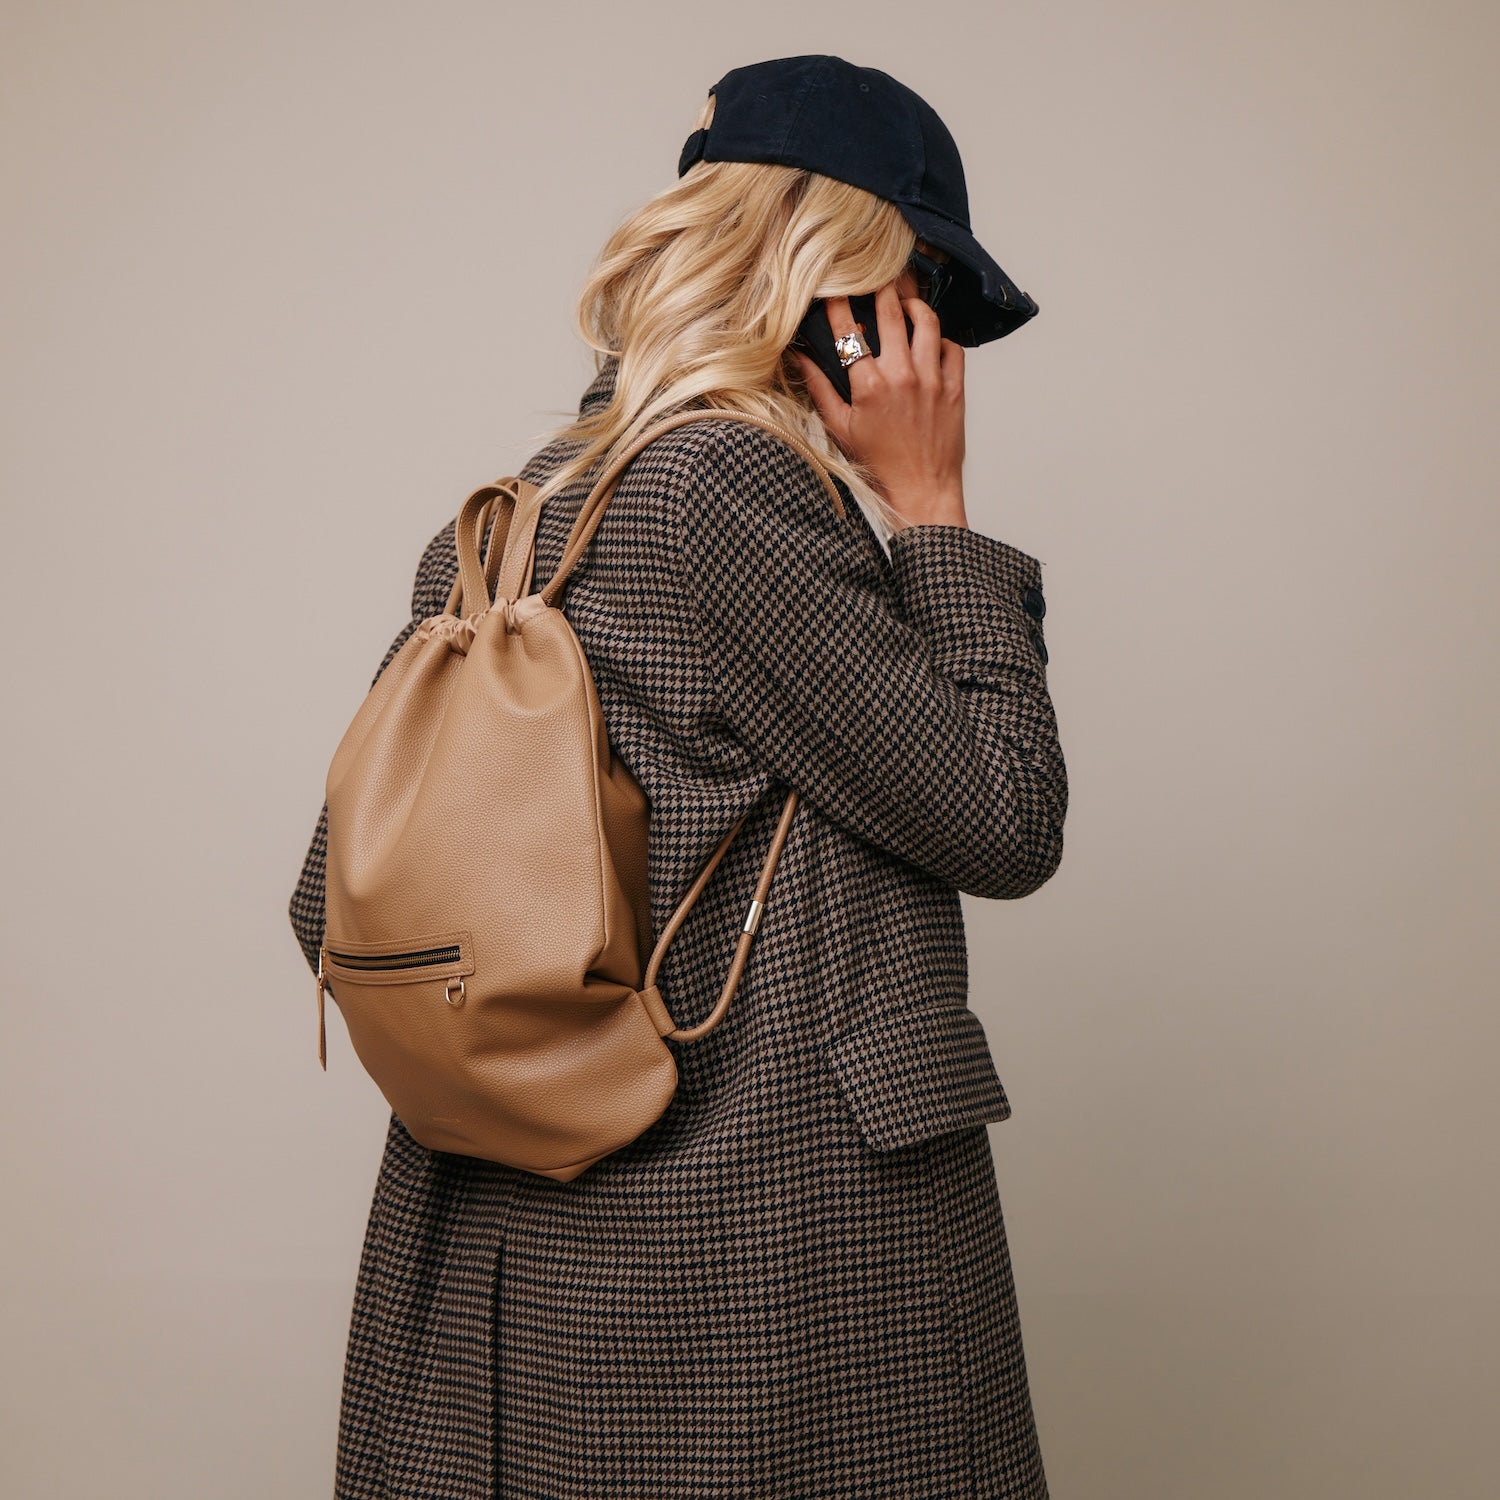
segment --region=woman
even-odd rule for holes
[[[680,178],[612,234],[580,298],[579,326],[602,360],[571,422],[520,473],[545,488],[532,587],[547,582],[607,452],[674,408],[704,404],[764,414],[809,434],[839,479],[845,520],[805,461],[765,429],[724,420],[676,427],[631,461],[562,599],[587,654],[615,749],[649,795],[652,918],[659,933],[725,829],[750,815],[667,954],[658,983],[680,1025],[695,1024],[715,1002],[788,787],[802,795],[749,963],[726,1019],[699,1043],[672,1043],[681,1081],[667,1112],[642,1136],[567,1183],[417,1145],[392,1114],[355,1293],[340,1421],[336,1494],[352,1497],[874,1497],[1047,1496],[987,1126],[1011,1112],[968,995],[961,892],[1012,900],[1038,889],[1060,862],[1068,786],[1046,679],[1039,563],[965,524],[963,345],[946,338],[910,261],[918,247],[959,277],[971,244],[919,201],[898,182],[862,168],[818,109],[876,110],[859,133],[923,131],[928,171],[952,141],[926,105],[885,75],[831,58],[789,58],[734,71],[716,85],[680,163]],[[847,294],[875,291],[880,354],[846,345],[852,405],[813,362],[788,347],[813,299],[824,298],[835,334],[855,332]],[[442,610],[458,568],[451,521],[428,545],[416,575],[412,616],[380,670],[421,620]],[[322,934],[322,820],[291,907],[297,935],[313,968]],[[968,331],[978,343],[1009,326],[972,301]]]

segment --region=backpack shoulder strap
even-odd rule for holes
[[[470,493],[455,520],[455,540],[459,566],[443,613],[466,615],[488,608],[495,594],[502,563],[517,510],[528,506],[539,486],[513,476],[503,477]],[[494,517],[489,546],[481,564],[479,551],[491,513]]]
[[[749,814],[742,815],[720,841],[677,908],[657,942],[646,969],[641,996],[661,1035],[682,1042],[696,1041],[713,1030],[725,1016],[749,958],[750,949],[761,922],[777,864],[788,837],[799,801],[799,794],[795,788],[788,793],[757,882],[722,991],[714,1007],[702,1021],[690,1027],[677,1026],[655,982],[668,947]]]
[[[689,1028],[676,1024],[655,981],[667,950],[749,814],[742,815],[720,840],[677,907],[655,945],[645,973],[641,997],[662,1036],[681,1042],[697,1041],[722,1022],[740,982],[769,897],[771,883],[799,803],[799,792],[790,788],[772,837],[720,996],[707,1017]],[[846,518],[846,510],[840,493],[825,462],[801,436],[772,420],[723,408],[706,408],[674,414],[655,424],[610,463],[581,509],[556,574],[542,592],[558,587],[589,542],[626,464],[650,442],[676,427],[703,420],[731,420],[745,422],[770,432],[800,454],[816,470],[841,520]]]
[[[540,517],[540,508],[535,499],[541,486],[517,479],[516,486],[518,497],[509,526],[508,536],[503,540],[504,552],[503,561],[496,559],[493,564],[499,571],[489,573],[492,601],[518,599],[530,591],[535,556],[535,539]]]

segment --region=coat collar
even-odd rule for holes
[[[619,362],[618,356],[611,355],[583,393],[579,406],[579,416],[585,416],[605,406],[612,399]]]

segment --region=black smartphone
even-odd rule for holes
[[[814,301],[800,324],[791,346],[808,355],[823,370],[846,403],[852,404],[852,393],[847,369],[842,365],[834,345],[835,336],[829,321],[825,301],[820,299]],[[873,355],[879,356],[880,346],[875,294],[850,296],[849,300],[851,312],[863,342]],[[903,312],[908,342],[915,325]]]

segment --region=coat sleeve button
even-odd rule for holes
[[[1041,590],[1035,587],[1028,587],[1023,594],[1021,601],[1025,610],[1036,619],[1041,620],[1046,614],[1046,602]]]

